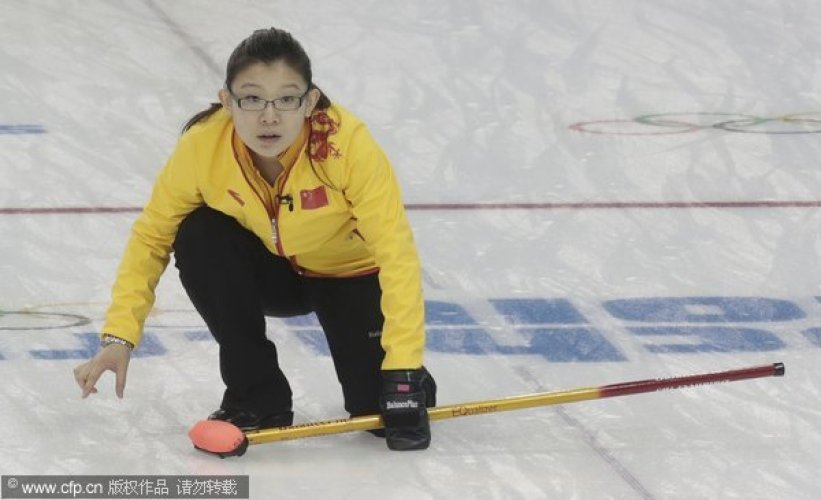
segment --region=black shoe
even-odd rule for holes
[[[255,413],[249,411],[232,409],[222,409],[222,408],[209,415],[208,420],[219,420],[229,422],[244,431],[250,431],[267,428],[283,427],[292,425],[293,421],[293,411],[278,412],[262,417],[257,416]]]

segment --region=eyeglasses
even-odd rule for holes
[[[279,111],[295,111],[301,107],[305,98],[310,90],[310,88],[299,96],[286,96],[271,100],[263,99],[257,96],[252,96],[240,98],[234,94],[229,90],[233,99],[237,102],[239,108],[243,110],[252,111],[261,111],[267,108],[269,103],[273,105],[273,108]]]

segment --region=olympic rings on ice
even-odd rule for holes
[[[42,312],[34,311],[19,310],[15,311],[0,311],[0,331],[17,331],[50,330],[61,329],[82,326],[92,322],[89,318],[81,315],[75,314],[55,312]]]
[[[766,117],[737,113],[709,112],[689,112],[687,113],[668,113],[648,114],[637,116],[632,119],[620,119],[577,122],[568,127],[572,130],[582,132],[605,135],[654,136],[690,133],[708,129],[739,133],[775,135],[821,133],[821,112],[799,113],[770,117]]]

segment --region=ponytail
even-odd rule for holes
[[[199,112],[189,119],[183,127],[182,132],[184,133],[190,129],[193,126],[202,121],[204,121],[218,111],[222,107],[222,103],[211,103],[209,108]]]

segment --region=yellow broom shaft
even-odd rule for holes
[[[471,402],[455,405],[441,406],[428,409],[430,421],[439,420],[551,405],[568,403],[600,398],[599,388],[584,388],[568,391],[545,393],[517,396],[503,399]],[[376,415],[317,422],[279,428],[263,429],[245,433],[250,444],[258,444],[331,434],[378,429],[385,427],[380,415]]]
[[[564,391],[516,396],[502,399],[475,402],[432,408],[428,410],[431,420],[439,420],[522,409],[568,403],[601,398],[599,388],[590,387]]]

